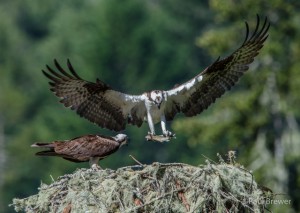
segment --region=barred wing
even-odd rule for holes
[[[90,157],[100,157],[104,158],[118,150],[120,144],[112,139],[113,138],[109,139],[108,137],[104,138],[100,136],[96,135],[86,135],[71,140],[66,142],[56,142],[55,145],[55,152],[63,157],[76,160],[79,161],[88,161]]]
[[[189,81],[170,90],[166,91],[168,97],[165,111],[166,119],[171,121],[177,113],[182,112],[188,117],[196,115],[200,113],[213,103],[214,103],[216,99],[222,96],[226,91],[231,89],[244,73],[248,70],[248,66],[258,54],[269,34],[267,34],[270,24],[266,18],[262,27],[260,29],[260,23],[259,16],[257,16],[257,25],[251,37],[249,37],[249,27],[246,21],[246,37],[240,48],[239,48],[229,56],[221,60],[219,58],[198,75]]]
[[[60,102],[64,104],[64,106],[69,107],[77,112],[80,116],[85,118],[101,127],[116,131],[124,130],[128,121],[132,124],[139,126],[141,126],[146,109],[145,109],[141,95],[129,95],[114,90],[105,83],[98,79],[97,78],[96,83],[89,82],[84,80],[76,73],[69,60],[67,62],[69,72],[65,71],[55,59],[54,63],[57,70],[55,71],[47,65],[47,71],[42,70],[45,76],[51,80],[49,83],[51,88],[50,89],[55,95],[61,99]]]

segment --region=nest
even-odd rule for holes
[[[207,160],[205,165],[195,166],[179,163],[170,163],[166,164],[158,163],[154,163],[150,165],[139,165],[120,168],[116,170],[112,170],[108,169],[104,170],[80,169],[71,174],[69,174],[59,177],[57,181],[49,185],[43,184],[40,186],[38,194],[22,199],[14,199],[12,205],[16,211],[35,212],[61,212],[65,213],[74,212],[110,212],[115,213],[120,212],[124,213],[129,212],[216,212],[262,212],[265,208],[263,201],[272,195],[264,188],[260,188],[254,180],[252,174],[241,166],[230,163],[226,163],[221,160],[218,164]]]

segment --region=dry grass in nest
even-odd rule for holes
[[[195,166],[179,163],[170,163],[166,164],[158,163],[154,163],[150,165],[140,165],[124,167],[113,171],[109,169],[96,171],[91,169],[80,169],[71,174],[69,174],[59,177],[57,181],[49,185],[43,184],[40,186],[38,194],[22,199],[14,199],[12,204],[16,211],[36,212],[61,212],[65,213],[74,212],[110,212],[114,213],[139,212],[249,212],[260,212],[264,210],[263,200],[272,195],[265,188],[260,188],[254,180],[252,174],[239,165],[236,165],[233,157],[229,164],[224,162],[220,157],[220,163],[215,163],[207,160],[206,165]]]

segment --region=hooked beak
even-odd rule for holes
[[[161,106],[161,103],[156,103],[156,104],[158,108],[159,110]]]

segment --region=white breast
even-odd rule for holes
[[[161,115],[164,113],[165,103],[162,103],[160,109],[158,109],[158,107],[156,105],[149,101],[145,101],[145,105],[148,112],[149,111],[150,113],[154,124],[159,123],[161,119]],[[147,117],[144,119],[147,120]]]

